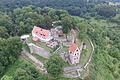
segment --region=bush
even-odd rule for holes
[[[119,78],[119,74],[117,73],[113,73],[114,78],[118,79]]]
[[[113,59],[112,63],[115,64],[119,61],[115,58],[116,59]]]
[[[50,75],[56,78],[61,76],[61,75],[63,72],[63,65],[64,67],[63,62],[62,58],[61,58],[57,55],[53,55],[53,57],[52,55],[48,61],[47,61],[45,65],[46,65],[47,70]]]

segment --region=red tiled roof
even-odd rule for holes
[[[31,39],[36,42],[36,41],[40,40],[38,38],[34,37]]]
[[[72,52],[73,52],[77,49],[77,45],[75,43],[71,43],[69,47],[69,51]]]
[[[49,30],[43,29],[39,27],[34,26],[33,31],[32,29],[32,33],[33,33],[40,37],[47,38],[49,34]]]

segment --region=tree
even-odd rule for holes
[[[86,36],[87,31],[87,27],[90,26],[85,22],[81,22],[77,24],[77,26],[80,31],[78,35],[78,38],[83,40],[87,35]]]
[[[66,36],[66,40],[68,40],[67,37],[67,35],[70,30],[72,26],[72,21],[71,16],[64,16],[66,17],[62,18],[61,23],[62,21],[62,26],[63,32]]]
[[[4,38],[8,38],[9,35],[6,28],[2,26],[0,26],[0,37]]]
[[[56,14],[59,18],[59,20],[60,20],[66,16],[69,16],[69,13],[67,11],[63,10],[56,10]]]
[[[3,80],[12,80],[14,79],[10,76],[5,75],[0,79]]]
[[[0,34],[4,34],[0,37],[6,37],[4,36],[8,37],[8,34],[12,34],[12,31],[14,27],[13,27],[12,23],[12,19],[9,17],[11,16],[9,16],[4,13],[0,12],[0,31],[1,33]]]
[[[35,80],[31,78],[26,71],[26,70],[19,68],[16,70],[14,77],[14,80],[31,80],[29,79]]]
[[[49,60],[46,62],[46,66],[48,73],[52,76],[56,78],[60,76],[61,76],[61,75],[63,72],[63,61],[59,56],[55,55],[54,55],[52,56],[51,56]]]
[[[5,68],[0,62],[0,75],[1,75],[5,72],[4,70]],[[1,76],[0,76],[0,77],[1,77]]]
[[[13,64],[16,60],[18,56],[22,50],[22,44],[19,38],[17,37],[10,37],[12,38],[4,39],[0,38],[0,75],[4,75],[2,74],[6,71],[5,70],[8,66],[9,65]]]
[[[44,28],[48,29],[52,28],[52,20],[50,16],[46,15],[44,17],[44,21],[45,23]]]
[[[63,17],[61,21],[62,21],[62,24],[63,28],[68,27],[70,29],[74,28],[76,23],[75,19],[71,16],[67,16]]]
[[[59,20],[59,16],[57,15],[56,14],[56,10],[55,9],[51,9],[48,13],[48,14],[52,19],[54,21]]]
[[[106,18],[110,18],[116,15],[116,12],[114,8],[107,6],[98,6],[97,11],[98,15],[102,16]]]
[[[33,65],[27,63],[23,63],[25,64],[20,65],[16,70],[13,76],[13,79],[16,80],[48,80],[47,76],[41,74],[37,71]]]
[[[118,49],[114,47],[112,47],[109,51],[109,55],[113,57],[118,59],[119,60],[120,60],[119,49]]]
[[[50,26],[50,22],[49,24],[50,20],[50,18],[48,17],[46,22],[46,19],[42,16],[44,15],[39,14],[41,13],[37,11],[39,10],[34,9],[33,6],[26,6],[28,7],[18,8],[14,9],[13,14],[13,18],[12,16],[14,24],[16,28],[16,30],[15,30],[17,34],[18,35],[27,34],[25,33],[30,33],[34,25],[35,26],[41,26],[45,28],[46,27]]]

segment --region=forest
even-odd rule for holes
[[[63,30],[66,35],[72,28],[81,30],[80,31],[79,36],[79,38],[82,38],[86,36],[90,38],[92,41],[95,47],[95,51],[93,54],[92,61],[90,67],[90,72],[88,76],[83,79],[84,80],[120,80],[120,6],[114,6],[108,5],[108,4],[101,1],[102,2],[93,1],[95,0],[90,0],[90,2],[86,2],[89,0],[0,0],[0,76],[1,80],[73,80],[75,79],[70,79],[64,78],[60,76],[56,79],[52,78],[48,76],[43,75],[37,71],[32,64],[24,60],[20,60],[19,57],[20,53],[22,50],[22,46],[23,46],[19,38],[21,35],[30,33],[34,25],[39,26],[46,29],[50,29],[53,21],[60,20],[62,21],[62,25],[64,28]],[[12,70],[11,66],[14,66],[15,72],[13,73],[9,72]],[[56,60],[61,61],[56,57],[55,56]],[[52,59],[54,64],[55,60],[51,58],[51,61]],[[60,65],[60,62],[58,65],[62,66],[62,61]],[[75,80],[79,80],[81,79],[77,79]]]

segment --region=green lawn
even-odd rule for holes
[[[76,41],[77,46],[80,46],[81,45],[81,41],[82,40],[78,39]]]
[[[68,47],[64,46],[63,45],[63,49],[62,47],[63,51],[68,52]]]
[[[39,56],[41,55],[36,54],[32,54],[35,58],[36,56],[36,58],[44,63],[49,59],[47,59],[46,58]]]
[[[35,44],[41,47],[50,52],[53,52],[53,49],[46,46],[46,43],[42,42],[38,41],[40,42],[36,42]]]
[[[87,38],[83,40],[86,44],[86,49],[82,51],[80,58],[80,63],[78,64],[85,64],[89,58],[90,55],[92,51],[92,47],[88,39]]]

